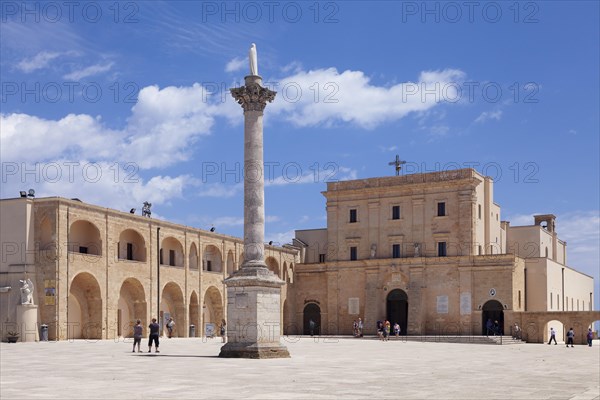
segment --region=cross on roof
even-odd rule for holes
[[[405,161],[400,160],[399,155],[396,155],[396,157],[394,161],[388,163],[388,165],[393,165],[395,166],[396,176],[400,176],[399,175],[401,169],[401,165],[405,164],[407,162]]]

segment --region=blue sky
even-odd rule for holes
[[[393,175],[388,163],[398,154],[407,161],[406,172],[426,172],[471,165],[495,178],[495,200],[502,208],[502,216],[514,225],[531,224],[535,213],[555,213],[559,235],[568,242],[569,263],[598,279],[599,251],[599,7],[598,2],[288,2],[79,2],[71,8],[60,2],[13,2],[2,2],[0,65],[2,86],[1,117],[2,198],[13,197],[22,189],[34,188],[39,196],[65,196],[126,211],[150,200],[154,216],[205,229],[214,225],[219,232],[241,236],[243,216],[242,198],[243,112],[227,92],[247,75],[247,50],[252,42],[257,43],[260,74],[279,94],[265,112],[266,210],[266,239],[285,244],[296,229],[325,227],[324,181]]]

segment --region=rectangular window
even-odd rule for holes
[[[356,223],[357,221],[357,210],[355,209],[350,209],[349,216],[349,222],[352,223]]]
[[[446,242],[438,242],[438,256],[440,257],[444,257],[447,255],[446,252]]]
[[[557,309],[561,310],[560,309],[560,298],[558,293],[557,295]]]
[[[400,206],[396,206],[398,205],[392,207],[392,218],[393,220],[397,220],[400,219]]]
[[[133,260],[133,244],[131,243],[127,243],[127,260]]]
[[[79,246],[79,253],[86,254],[88,254],[88,247],[84,246]]]
[[[479,203],[478,208],[478,218],[481,219],[481,206]]]
[[[482,246],[480,245],[478,245],[478,255],[482,255]]]
[[[160,259],[159,263],[162,265],[164,264],[163,257],[163,250],[161,247],[159,254],[159,259]]]
[[[350,260],[355,261],[353,260],[357,260],[357,247],[350,247]]]
[[[169,265],[171,266],[175,266],[175,250],[169,250]]]
[[[568,297],[566,297],[565,306],[565,311],[568,311],[569,304],[568,299]]]
[[[392,247],[392,258],[400,258],[401,255],[400,252],[401,247],[400,244],[393,244]]]
[[[206,260],[206,270],[208,271],[212,271],[212,264],[211,260]]]
[[[550,309],[554,308],[553,307],[553,295],[551,291],[550,296]]]
[[[445,208],[445,202],[438,202],[437,205],[438,211],[437,215],[440,216],[444,216],[446,215]]]
[[[521,308],[521,292],[519,289],[518,294],[518,307]]]
[[[323,263],[325,262],[325,258],[326,254],[319,254],[319,263]]]

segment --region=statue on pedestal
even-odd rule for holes
[[[25,280],[20,280],[22,286],[20,290],[21,290],[21,304],[28,304],[32,305],[34,304],[33,299],[33,295],[34,287],[33,282],[28,278]]]
[[[419,243],[414,243],[414,257],[420,257],[420,247]]]

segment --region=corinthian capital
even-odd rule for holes
[[[270,90],[261,86],[257,83],[248,83],[242,87],[230,89],[231,93],[234,98],[242,107],[246,111],[264,111],[267,102],[271,102],[275,99],[276,92]]]

